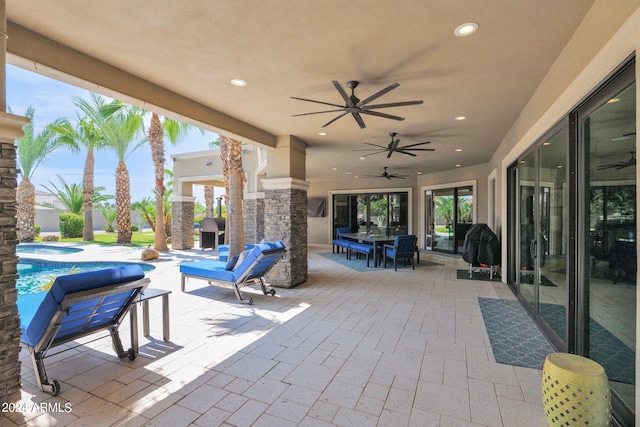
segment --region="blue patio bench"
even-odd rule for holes
[[[244,298],[239,288],[257,282],[260,286],[264,295],[275,295],[276,291],[272,288],[267,289],[264,281],[264,277],[282,257],[286,252],[283,242],[267,242],[257,244],[250,250],[243,252],[242,256],[234,256],[228,262],[207,260],[180,264],[181,282],[181,289],[184,293],[186,278],[194,278],[208,281],[208,285],[224,285],[231,286],[238,301],[252,305],[254,300],[250,297]]]
[[[341,236],[342,234],[346,234],[351,232],[350,227],[338,227],[336,230],[336,234],[337,238],[332,240],[332,253],[344,251],[348,251],[349,244],[355,241]]]
[[[39,387],[42,391],[57,395],[60,390],[59,382],[48,378],[44,363],[47,351],[51,348],[100,331],[109,330],[114,349],[119,358],[127,357],[133,361],[137,355],[137,351],[134,347],[125,352],[117,329],[128,312],[132,312],[131,330],[132,342],[134,338],[134,330],[137,326],[135,301],[143,292],[150,282],[139,265],[132,265],[61,276],[57,277],[48,291],[18,296],[17,302],[21,325],[21,346],[29,351],[33,362],[36,379]]]
[[[374,252],[374,248],[372,244],[352,242],[348,244],[347,253],[347,258],[351,260],[351,252],[355,252],[360,253],[366,255],[367,267],[371,266],[370,265],[370,260],[373,256]]]

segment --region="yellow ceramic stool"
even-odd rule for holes
[[[580,426],[609,427],[611,422],[611,406],[610,391],[607,377],[603,367],[593,360],[577,355],[565,353],[554,353],[547,356],[543,367],[542,390],[545,413],[549,426]]]

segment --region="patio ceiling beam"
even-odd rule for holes
[[[7,58],[9,63],[67,83],[147,109],[151,109],[159,114],[200,127],[213,132],[254,144],[263,148],[276,148],[276,137],[270,133],[178,94],[48,38],[10,21],[7,24]]]

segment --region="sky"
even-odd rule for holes
[[[36,134],[45,126],[59,118],[67,118],[73,123],[80,110],[74,105],[72,97],[76,96],[89,100],[89,91],[7,64],[6,68],[7,104],[13,114],[23,116],[30,105],[35,109],[33,122]],[[50,182],[60,187],[57,175],[61,175],[68,184],[76,183],[81,186],[86,150],[74,152],[61,148],[50,156],[33,173],[32,182],[38,191],[47,191],[42,185],[52,188]],[[153,198],[153,189],[155,185],[153,162],[148,144],[145,144],[129,155],[125,162],[130,175],[132,203],[147,197]],[[108,150],[102,150],[95,153],[95,186],[106,187],[102,194],[115,195],[115,171],[118,161],[114,153]],[[208,131],[203,135],[196,129],[187,135],[174,147],[165,139],[165,147],[166,169],[172,169],[171,154],[208,150],[209,141],[216,140],[218,136]],[[200,202],[204,203],[203,186],[196,186],[193,193]]]

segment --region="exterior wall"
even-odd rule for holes
[[[411,179],[402,180],[401,182],[394,181],[382,182],[388,180],[376,181],[375,185],[365,186],[371,181],[365,180],[358,180],[354,179],[349,181],[311,182],[308,191],[308,197],[321,197],[326,198],[327,208],[327,215],[324,217],[311,217],[307,218],[308,228],[307,232],[310,243],[321,244],[329,244],[331,241],[331,200],[330,191],[337,191],[351,190],[359,192],[376,191],[391,188],[395,189],[412,187],[412,204],[413,208],[411,225],[413,233],[417,235],[419,226],[419,215],[417,215],[420,197],[417,195],[416,186],[416,181]]]
[[[59,216],[59,212],[53,208],[36,207],[36,219],[35,223],[41,226],[41,232],[58,232]],[[100,211],[95,208],[92,212],[94,230],[103,230],[106,223],[104,217]],[[131,212],[132,224],[141,224],[137,219],[138,217],[138,213],[134,211]],[[146,225],[145,221],[144,225]]]

